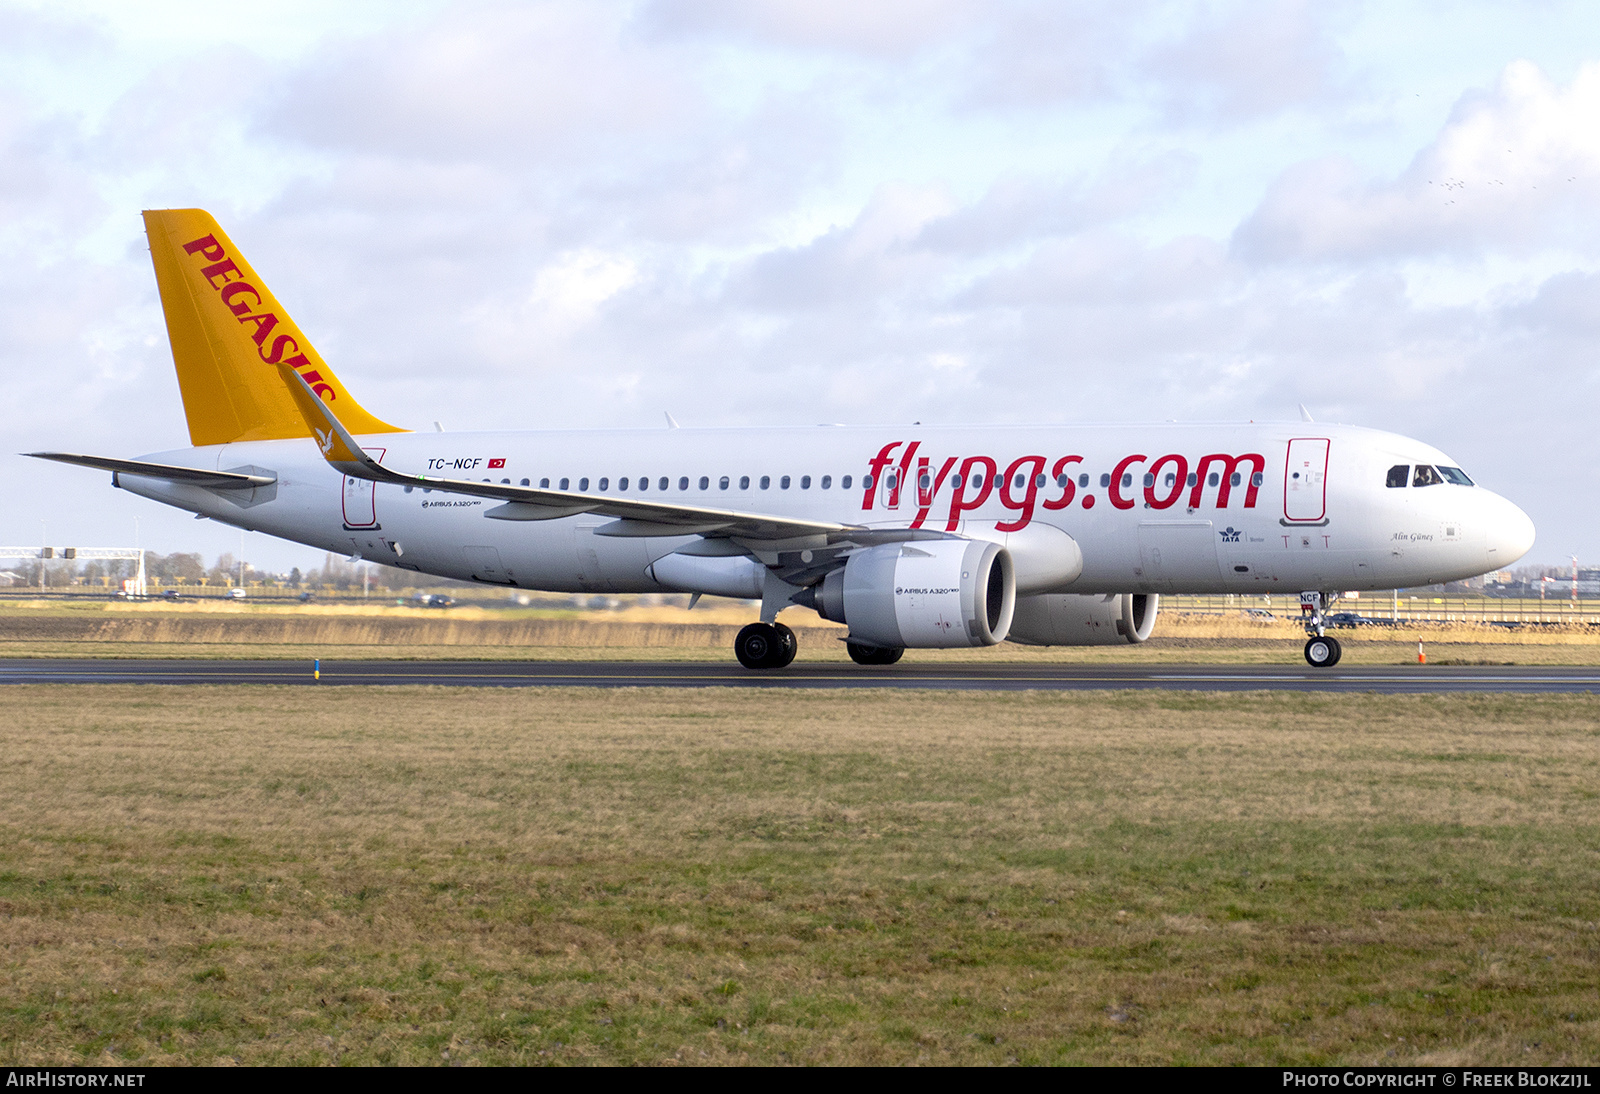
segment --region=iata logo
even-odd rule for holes
[[[243,274],[214,236],[208,235],[182,245],[183,252],[192,256],[197,254],[207,263],[199,272],[240,324],[254,324],[254,329],[250,336],[260,358],[267,364],[285,363],[295,368],[319,397],[330,403],[337,399],[337,392],[312,366],[309,357],[301,351],[294,334],[272,334],[281,322],[272,311],[257,311],[264,301],[260,290],[242,278]]]
[[[1241,530],[1237,530],[1230,526],[1218,532],[1224,543],[1238,543],[1242,534]]]

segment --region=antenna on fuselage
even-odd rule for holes
[[[672,429],[676,429],[680,428],[679,424],[670,413],[664,411],[665,419],[667,424],[667,428]]]
[[[1304,404],[1299,404],[1300,419],[1304,422],[1314,422],[1314,419],[1310,412]]]

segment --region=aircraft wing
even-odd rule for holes
[[[405,473],[387,468],[366,453],[297,371],[286,365],[279,367],[327,462],[345,475],[372,481],[500,500],[507,503],[485,512],[487,518],[511,520],[541,520],[590,513],[616,517],[614,523],[594,529],[596,534],[622,537],[696,535],[770,541],[822,536],[832,541],[874,534],[859,526],[721,509]]]
[[[234,472],[215,471],[172,465],[69,453],[38,452],[22,454],[31,457],[110,471],[116,474],[125,474],[158,479],[215,489],[235,489],[244,490],[269,485],[277,481],[275,477]]]

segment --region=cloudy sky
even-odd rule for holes
[[[1524,505],[1540,528],[1531,561],[1600,560],[1590,469],[1600,466],[1600,28],[1591,5],[1553,0],[1178,3],[1137,0],[703,0],[549,3],[0,3],[0,360],[8,452],[53,448],[129,456],[188,443],[138,211],[194,205],[210,209],[369,410],[400,425],[490,428],[661,423],[665,409],[686,425],[1294,418],[1302,402],[1319,418],[1393,429],[1443,447],[1479,480]],[[102,475],[5,456],[0,541],[87,544],[142,542],[157,550],[237,551],[239,534],[112,491]],[[246,557],[274,568],[320,561],[320,553],[251,535]]]

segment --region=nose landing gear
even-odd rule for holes
[[[797,639],[792,630],[781,623],[764,623],[758,622],[749,624],[740,630],[734,642],[736,657],[745,668],[755,670],[783,668],[793,661],[798,649]]]
[[[1330,668],[1338,663],[1342,655],[1341,645],[1335,637],[1311,637],[1305,645],[1304,652],[1305,659],[1311,666],[1319,668]]]
[[[1325,635],[1325,613],[1339,594],[1332,592],[1307,591],[1300,594],[1305,629],[1309,637],[1304,649],[1304,656],[1308,664],[1315,668],[1330,668],[1338,664],[1342,656],[1342,647],[1337,639]]]

